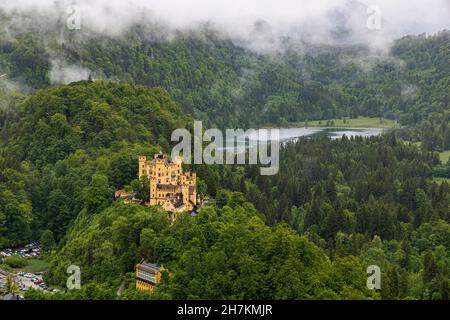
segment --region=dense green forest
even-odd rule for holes
[[[95,298],[94,294],[113,297],[122,280],[130,285],[122,296],[127,299],[146,298],[146,294],[138,294],[132,289],[135,284],[120,276],[133,269],[137,256],[144,256],[161,263],[170,270],[170,274],[165,274],[163,282],[149,298],[158,299],[303,299],[320,298],[339,299],[378,298],[378,294],[365,288],[364,262],[357,257],[343,257],[330,262],[324,252],[305,237],[299,235],[285,224],[274,228],[268,227],[255,209],[240,193],[224,191],[220,193],[229,200],[220,207],[210,206],[204,207],[195,219],[188,214],[182,214],[172,226],[167,219],[166,213],[158,209],[124,205],[117,203],[92,218],[81,214],[69,235],[69,240],[53,261],[49,279],[63,285],[66,281],[65,271],[67,260],[77,264],[84,270],[83,279],[106,285],[83,290],[72,297]]]
[[[124,205],[112,201],[112,191],[131,183],[136,177],[137,155],[169,149],[166,137],[177,126],[189,126],[189,118],[183,116],[164,90],[103,82],[85,81],[43,90],[17,104],[16,113],[1,130],[6,142],[2,144],[1,170],[2,246],[20,244],[39,237],[44,230],[49,230],[60,246],[52,255],[50,271],[46,276],[50,283],[63,286],[66,278],[65,267],[75,263],[83,269],[83,278],[87,285],[81,292],[56,295],[51,298],[111,298],[123,280],[127,285],[122,298],[387,298],[443,299],[448,298],[450,229],[450,185],[432,182],[434,167],[440,163],[435,153],[425,151],[399,140],[394,133],[380,137],[331,140],[327,138],[305,139],[287,145],[282,149],[279,175],[259,176],[257,166],[199,166],[195,168],[214,201],[202,209],[199,216],[181,215],[173,226],[160,209]],[[151,296],[135,293],[132,280],[133,266],[143,257],[167,266],[171,274]],[[364,265],[379,264],[383,271],[384,290],[377,294],[366,289]],[[29,297],[50,298],[36,292],[32,292]]]
[[[86,207],[92,212],[111,203],[114,190],[135,179],[137,172],[137,158],[139,154],[151,154],[169,146],[167,140],[174,129],[186,126],[186,118],[164,90],[102,82],[80,82],[65,86],[60,86],[41,91],[17,104],[13,112],[1,112],[2,122],[0,152],[0,200],[2,232],[0,238],[0,246],[15,246],[37,238],[44,228],[50,229],[58,240],[64,236],[68,226],[82,208]]]
[[[373,55],[366,46],[322,46],[303,44],[301,50],[289,40],[277,55],[263,55],[240,47],[210,28],[194,32],[178,32],[170,41],[157,32],[138,25],[123,35],[114,37],[92,33],[65,34],[62,41],[50,34],[22,31],[12,34],[0,33],[0,73],[8,76],[0,79],[0,248],[19,246],[42,237],[57,244],[49,252],[50,271],[44,276],[50,284],[64,287],[68,264],[80,265],[83,273],[83,290],[49,295],[32,290],[26,294],[29,299],[115,299],[118,286],[125,284],[122,299],[448,299],[450,288],[450,159],[439,159],[438,152],[450,149],[449,31],[430,36],[411,36],[395,41],[388,55]],[[396,120],[405,127],[379,137],[332,140],[328,138],[301,139],[282,148],[279,174],[260,177],[258,166],[196,166],[199,192],[212,198],[196,217],[182,213],[172,225],[163,209],[123,204],[112,199],[115,189],[137,186],[137,155],[171,151],[170,135],[175,128],[191,128],[193,118],[218,127],[254,127],[358,116],[382,117]],[[169,271],[152,295],[134,291],[133,268],[142,257],[165,266]],[[55,58],[91,71],[87,80],[53,87],[52,72]],[[382,273],[382,291],[371,291],[366,288],[367,265],[380,265]]]
[[[440,161],[434,153],[424,152],[414,146],[404,144],[392,133],[382,137],[341,139],[334,141],[327,138],[317,139],[303,139],[295,143],[290,143],[282,150],[279,174],[272,176],[261,176],[256,166],[217,167],[207,173],[217,185],[232,190],[240,190],[264,216],[268,225],[285,223],[324,250],[331,259],[358,255],[367,265],[379,264],[399,286],[391,290],[396,293],[392,297],[414,297],[418,298],[447,297],[447,293],[441,291],[448,287],[450,224],[450,184],[433,182],[433,169]],[[432,276],[424,276],[427,272],[426,259],[438,259]],[[216,200],[218,205],[227,201],[218,193]],[[199,173],[205,172],[200,168]]]
[[[206,26],[202,30],[178,32],[170,39],[157,27],[136,26],[121,36],[110,37],[89,31],[42,37],[31,31],[23,31],[13,38],[4,35],[0,51],[0,58],[4,58],[3,69],[13,79],[33,88],[45,87],[51,83],[52,60],[60,60],[89,70],[94,78],[107,79],[156,87],[163,87],[185,112],[200,120],[219,126],[257,127],[263,125],[280,125],[296,122],[360,116],[383,117],[397,120],[404,125],[420,125],[420,129],[406,132],[413,139],[422,141],[428,150],[450,150],[449,110],[449,77],[450,31],[444,31],[432,36],[421,35],[404,37],[393,43],[389,53],[374,53],[367,45],[328,46],[286,41],[278,54],[266,55],[255,53],[235,45],[218,31]]]

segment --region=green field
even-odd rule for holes
[[[381,118],[358,117],[358,118],[351,119],[347,118],[343,119],[335,119],[316,121],[308,121],[307,124],[308,127],[342,127],[365,128],[392,128],[399,127],[399,124],[394,120],[392,120]],[[300,126],[305,126],[305,122],[301,122],[296,124]]]
[[[39,259],[28,259],[28,264],[23,269],[24,272],[28,272],[32,273],[37,272],[44,272],[48,271],[49,267],[49,263],[45,260]]]
[[[443,164],[446,164],[449,160],[450,154],[450,150],[448,150],[443,152],[442,152],[439,154],[440,160]]]

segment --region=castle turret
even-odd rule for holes
[[[144,175],[148,175],[150,173],[146,172],[146,168],[145,163],[146,165],[147,157],[145,156],[139,156],[139,167],[138,176],[140,177]]]

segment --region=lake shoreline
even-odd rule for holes
[[[343,119],[316,120],[312,121],[308,121],[306,125],[304,121],[300,122],[296,122],[288,123],[281,125],[277,126],[273,125],[266,125],[261,127],[261,129],[274,129],[283,127],[284,128],[324,128],[337,129],[341,128],[348,129],[369,129],[373,128],[380,129],[394,129],[402,127],[397,121],[383,118],[377,118],[361,117],[351,119],[345,118],[346,124]],[[332,125],[327,125],[327,123],[335,123]]]

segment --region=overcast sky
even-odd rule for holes
[[[59,10],[63,10],[72,3],[77,4],[82,8],[82,20],[85,25],[89,25],[101,31],[115,31],[120,30],[139,20],[143,17],[150,20],[160,19],[177,28],[191,27],[199,22],[211,21],[217,26],[234,35],[248,35],[256,19],[263,19],[275,35],[286,35],[295,30],[307,31],[311,34],[321,35],[330,31],[335,27],[330,20],[330,12],[339,8],[352,11],[356,8],[360,8],[347,17],[346,26],[356,30],[364,27],[368,16],[365,8],[354,3],[356,2],[378,6],[383,20],[382,31],[385,35],[400,36],[404,34],[433,33],[443,29],[450,29],[450,0],[362,0],[358,1],[344,0],[37,0],[0,0],[0,7],[9,11],[14,9],[34,13],[55,11],[55,2],[60,3]]]

